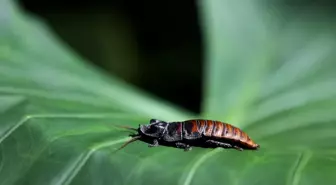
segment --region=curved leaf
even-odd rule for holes
[[[335,47],[335,35],[322,29],[324,25],[318,25],[319,29],[305,30],[315,24],[299,21],[285,22],[274,9],[265,8],[253,1],[201,1],[200,7],[203,12],[203,21],[208,43],[207,73],[204,102],[204,117],[226,121],[241,127],[255,140],[261,145],[261,150],[240,152],[232,150],[194,148],[191,152],[162,147],[148,148],[146,143],[136,142],[118,152],[114,151],[129,138],[127,133],[112,125],[119,124],[136,126],[147,122],[150,117],[154,117],[169,120],[181,120],[196,116],[195,115],[156,100],[112,77],[108,77],[85,63],[78,57],[71,54],[39,22],[23,13],[9,1],[2,0],[0,4],[0,176],[0,184],[81,184],[119,184],[179,184],[183,185],[196,184],[276,184],[333,184],[336,179],[333,174],[336,164],[334,137],[336,104],[334,51]]]
[[[56,106],[49,106],[55,103],[63,108],[66,106],[67,113],[69,108],[76,112],[81,111],[88,111],[92,112],[92,109],[87,110],[80,107],[78,103],[84,107],[90,107],[95,106],[98,112],[105,111],[112,111],[133,112],[131,113],[152,117],[158,116],[163,119],[182,118],[190,117],[192,114],[186,111],[163,102],[154,100],[153,98],[113,77],[108,77],[75,55],[68,52],[60,42],[52,35],[48,31],[46,27],[31,17],[20,12],[17,7],[12,5],[11,1],[7,0],[2,0],[0,6],[0,23],[1,27],[0,32],[0,61],[2,65],[0,67],[0,81],[1,85],[0,89],[0,93],[23,95],[30,98],[35,102],[52,109]]]
[[[227,167],[223,167],[221,174],[229,174],[233,170],[240,169],[240,174],[232,176],[230,184],[333,184],[336,180],[332,173],[336,169],[333,165],[335,164],[336,145],[334,141],[336,134],[336,65],[335,61],[336,45],[336,34],[331,31],[336,25],[326,18],[319,22],[310,22],[308,17],[298,17],[294,18],[276,11],[272,4],[258,1],[230,1],[212,0],[214,1],[201,1],[204,27],[208,43],[205,95],[203,103],[203,115],[215,119],[224,120],[240,127],[261,145],[261,151],[238,158],[244,162],[240,165]],[[256,164],[246,156],[253,155],[257,158],[263,152],[263,158]],[[260,168],[259,163],[274,166]],[[224,158],[232,157],[231,154],[225,154]],[[215,182],[225,183],[224,178]],[[226,166],[228,161],[224,159]]]

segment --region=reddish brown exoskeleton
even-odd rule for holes
[[[120,149],[134,141],[139,140],[149,143],[148,147],[153,147],[161,145],[184,149],[186,151],[190,151],[192,147],[215,148],[219,147],[226,148],[233,148],[240,151],[247,150],[256,150],[261,147],[253,141],[247,134],[240,129],[230,124],[212,120],[207,120],[199,119],[176,122],[167,122],[155,119],[151,119],[149,125],[139,125],[139,129],[122,126],[121,127],[138,132],[131,135],[133,138],[124,144]]]

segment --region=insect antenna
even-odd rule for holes
[[[129,130],[138,131],[136,128],[133,128],[128,126],[120,125],[116,125],[117,127],[124,128]]]
[[[115,152],[120,150],[125,147],[129,144],[141,138],[141,136],[136,136],[134,137],[125,143],[119,148],[115,151]]]

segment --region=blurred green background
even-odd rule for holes
[[[198,9],[198,1],[193,0],[179,1],[166,1],[162,2],[153,0],[141,1],[116,0],[108,1],[103,0],[75,2],[77,1],[51,1],[21,0],[20,2],[26,10],[39,16],[68,44],[76,51],[91,62],[108,72],[123,79],[128,82],[156,95],[195,112],[199,113],[201,104],[204,70],[203,71],[205,57],[204,52],[205,46],[203,42],[204,36],[201,25],[202,18]],[[336,3],[331,0],[277,0],[269,2],[264,1],[265,5],[275,3],[277,8],[285,14],[289,14],[293,17],[298,16],[307,16],[307,20],[321,19],[336,15]]]
[[[156,1],[152,0],[142,1],[115,0],[111,1],[100,0],[94,1],[82,1],[78,3],[74,1],[49,1],[21,0],[20,3],[29,11],[43,18],[48,24],[63,40],[84,57],[104,70],[154,94],[195,112],[199,113],[202,94],[202,83],[204,60],[204,53],[203,32],[201,26],[201,19],[197,1],[192,0],[180,1]],[[277,3],[276,7],[287,14],[294,14],[291,16],[307,16],[312,20],[317,17],[326,17],[335,16],[335,2],[331,0],[297,0],[293,1],[285,0],[277,0],[270,3]]]
[[[11,185],[69,184],[73,185],[138,184],[154,185],[158,184],[201,185],[207,184],[260,185],[334,185],[336,181],[336,113],[336,25],[335,6],[333,1],[315,1],[247,0],[171,1],[167,2],[153,1],[83,1],[79,2],[63,1],[22,1],[0,0],[0,184]],[[164,147],[148,148],[146,143],[137,142],[116,153],[116,149],[129,139],[128,133],[114,126],[118,124],[134,126],[147,123],[152,118],[174,121],[195,118],[215,119],[233,124],[248,133],[261,147],[259,151],[243,151],[195,148],[190,152]]]
[[[203,72],[202,65],[204,58],[203,54],[202,35],[196,1],[167,1],[163,2],[157,1],[101,1],[82,1],[78,3],[70,1],[42,1],[27,0],[19,2],[29,11],[43,18],[63,40],[84,57],[104,70],[123,79],[128,82],[154,94],[196,112],[200,112],[200,104]]]

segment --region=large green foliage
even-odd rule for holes
[[[200,1],[200,9],[207,48],[206,69],[202,115],[196,115],[152,97],[111,77],[106,75],[90,66],[64,46],[36,19],[22,13],[11,1],[0,0],[0,165],[0,184],[31,184],[35,185],[44,184],[119,184],[181,184],[185,185],[194,184],[268,184],[280,185],[287,184],[333,184],[336,180],[334,173],[336,169],[336,143],[334,142],[336,130],[336,74],[334,25],[326,21],[322,23],[308,22],[303,18],[293,19],[276,11],[272,6],[261,5],[254,1],[230,1],[222,0]],[[134,126],[145,123],[153,117],[170,121],[198,117],[202,117],[227,121],[242,128],[256,141],[261,145],[261,150],[243,152],[219,149],[212,150],[195,148],[190,152],[165,147],[149,148],[143,143],[135,143],[116,153],[115,149],[128,139],[128,134],[112,126],[117,123]]]

